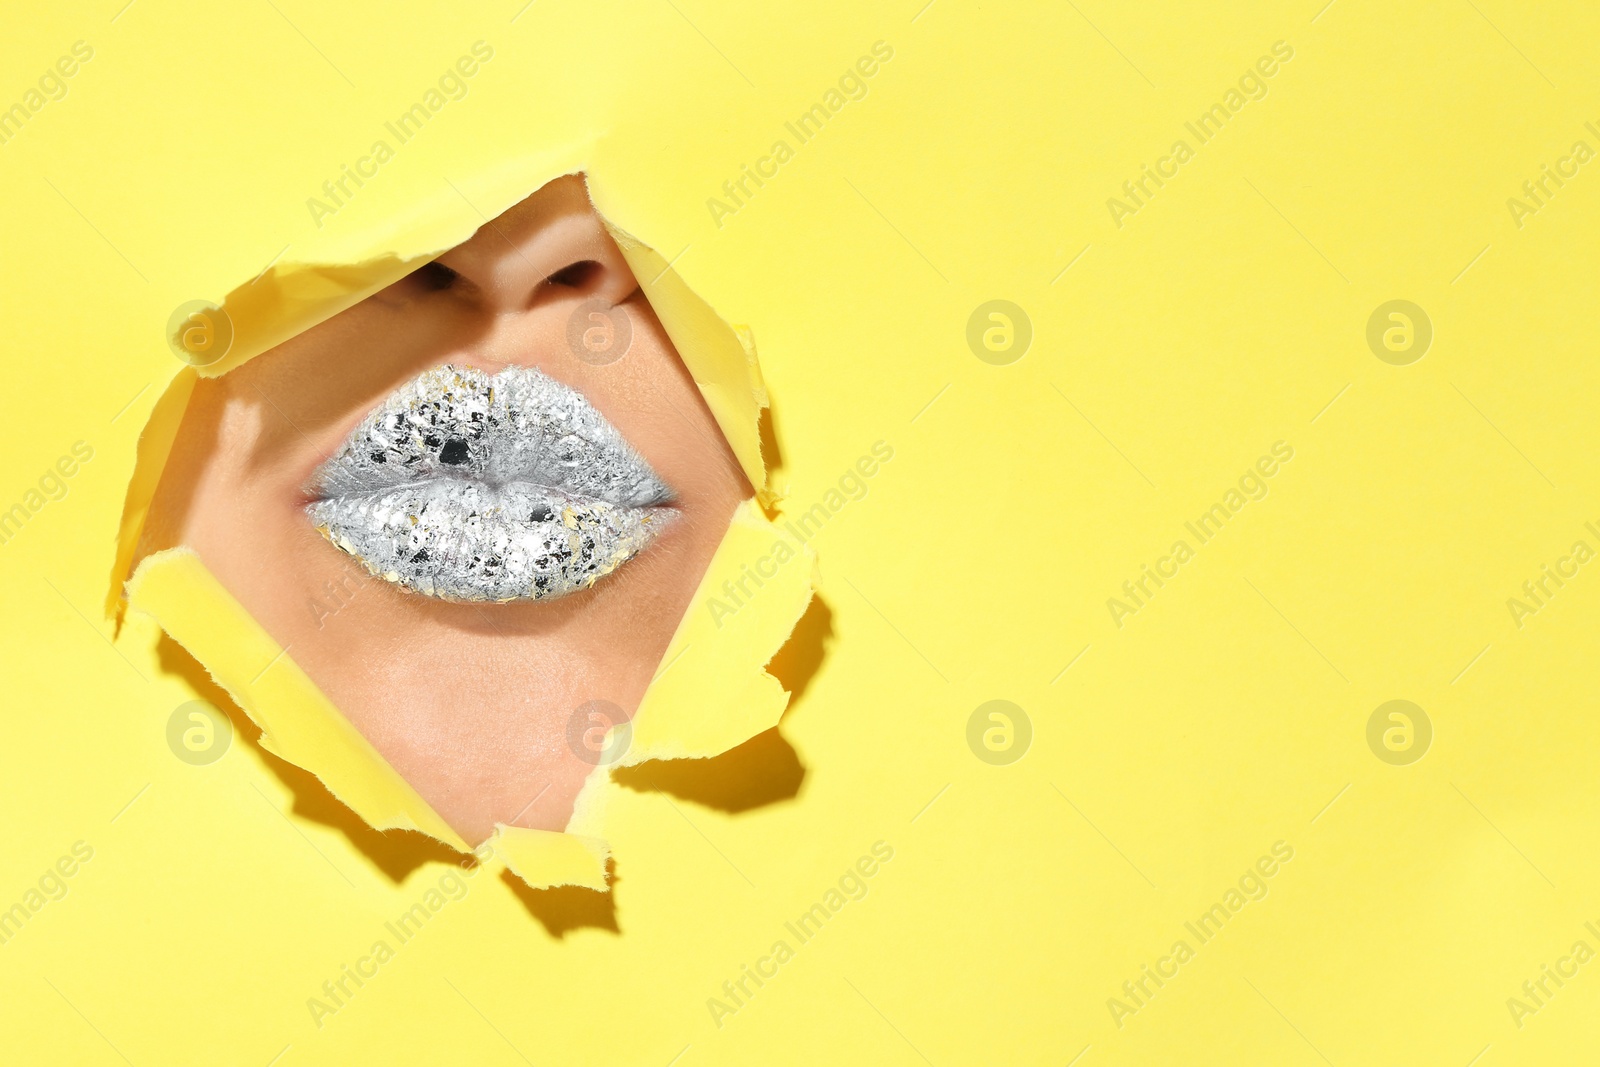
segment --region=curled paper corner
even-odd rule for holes
[[[573,805],[573,815],[561,833],[550,830],[533,830],[517,825],[495,824],[493,837],[486,842],[507,868],[531,889],[554,889],[571,886],[610,894],[611,846],[603,834],[605,790],[610,778],[610,768],[599,766],[587,778]]]
[[[611,851],[607,842],[598,838],[574,833],[541,830],[497,824],[495,833],[487,842],[507,868],[532,889],[541,890],[569,886],[581,887],[603,893],[609,890],[607,868]]]
[[[789,703],[790,694],[766,668],[793,632],[812,599],[816,585],[816,558],[811,546],[768,517],[756,501],[748,498],[738,509],[632,721],[631,744],[618,765],[630,766],[652,760],[704,759],[724,753],[778,724]]]
[[[192,655],[262,731],[261,744],[269,752],[312,773],[338,799],[374,828],[416,830],[465,853],[472,849],[392,767],[219,582],[191,549],[180,547],[151,554],[142,561],[128,582],[128,609],[149,617]]]
[[[609,892],[610,845],[604,834],[604,806],[611,768],[603,765],[595,768],[586,779],[575,800],[573,813],[564,831],[556,832],[496,824],[496,830],[479,854],[496,854],[510,872],[536,891],[566,886],[579,887],[601,893]]]

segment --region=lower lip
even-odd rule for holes
[[[583,590],[640,552],[677,513],[668,507],[637,507],[573,498],[545,487],[516,483],[496,487],[471,479],[440,478],[366,494],[339,496],[313,501],[305,509],[319,530],[335,546],[355,557],[371,574],[419,594],[454,602],[503,602],[527,599],[551,599]]]

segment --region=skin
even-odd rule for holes
[[[632,716],[738,504],[752,492],[726,441],[577,177],[555,181],[422,270],[223,376],[198,382],[151,509],[140,554],[185,544],[398,771],[468,843],[479,844],[501,823],[559,831],[569,822],[578,790],[595,766],[599,731],[573,750],[568,723],[588,701],[604,700]],[[310,474],[383,397],[421,371],[446,362],[497,371],[509,365],[532,366],[584,393],[676,492],[678,514],[650,547],[587,590],[554,601],[456,605],[409,593],[374,577],[324,539],[302,512]],[[602,367],[578,358],[567,344],[568,320],[591,297],[615,306],[631,320],[632,340],[625,357]]]

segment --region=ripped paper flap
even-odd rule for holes
[[[261,745],[270,752],[315,774],[334,795],[376,829],[418,830],[464,852],[471,849],[374,748],[207,569],[192,549],[178,548],[153,554],[142,561],[128,585],[130,609],[151,616],[169,635],[188,650],[262,730]]]

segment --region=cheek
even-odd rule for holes
[[[350,558],[328,546],[306,518],[299,495],[308,470],[307,443],[298,448],[279,447],[287,417],[264,398],[255,366],[248,365],[223,378],[198,384],[151,512],[172,527],[157,549],[182,544],[196,550],[211,572],[281,644],[294,646],[297,660],[308,645],[307,638],[327,629],[329,610],[337,612],[353,599],[350,592],[375,583]]]
[[[681,494],[689,520],[698,521],[701,508],[715,514],[723,530],[734,506],[754,492],[695,381],[681,360],[651,308],[641,300],[629,303],[636,333],[627,359],[636,362],[630,373],[629,401],[638,417],[623,429],[669,483]]]
[[[215,438],[195,480],[192,506],[186,528],[191,537],[214,544],[224,532],[237,539],[226,546],[228,554],[274,554],[300,518],[298,491],[304,476],[301,450],[276,447],[279,436],[272,425],[285,419],[242,381],[228,391],[215,423]]]

